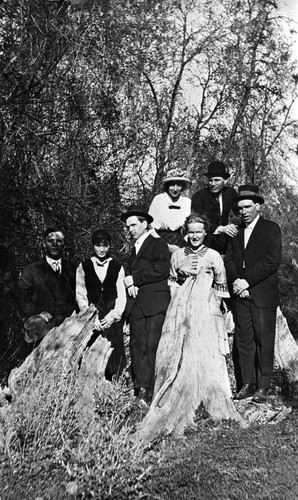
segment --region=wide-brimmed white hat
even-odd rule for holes
[[[163,190],[167,183],[176,182],[180,182],[184,184],[183,189],[184,190],[190,187],[191,185],[191,181],[187,173],[187,172],[179,170],[180,169],[172,169],[167,172],[165,178],[160,182],[160,186]]]

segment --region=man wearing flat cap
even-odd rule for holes
[[[277,272],[281,261],[281,234],[280,227],[274,222],[266,220],[259,215],[260,206],[264,203],[264,199],[258,194],[258,187],[251,185],[244,185],[239,187],[236,199],[242,222],[238,233],[229,243],[225,258],[228,282],[232,296],[235,325],[235,340],[239,355],[239,360],[243,385],[234,398],[243,399],[253,397],[253,402],[262,403],[266,401],[273,370],[274,348],[277,306],[279,305],[278,280]]]
[[[205,188],[195,193],[192,198],[191,205],[192,212],[207,215],[211,225],[211,230],[207,240],[207,245],[224,254],[230,237],[236,236],[238,230],[236,225],[229,222],[230,211],[233,210],[235,196],[238,195],[234,188],[226,186],[226,182],[230,175],[227,171],[225,164],[220,161],[212,161],[208,166],[207,171],[204,175],[208,178],[208,187]]]
[[[126,309],[126,316],[130,325],[130,347],[133,377],[136,397],[148,403],[154,387],[155,359],[158,345],[166,312],[170,299],[170,293],[168,283],[168,279],[170,271],[170,255],[167,243],[150,228],[153,219],[141,206],[131,205],[126,212],[121,215],[121,220],[126,223],[126,227],[135,243],[129,258],[127,275],[125,281],[128,297]]]
[[[175,250],[186,245],[185,241],[182,234],[185,220],[191,213],[191,200],[187,196],[183,196],[182,193],[191,186],[191,182],[186,172],[177,169],[173,169],[168,171],[164,179],[160,182],[160,188],[164,191],[154,197],[148,211],[153,218],[152,226],[157,232],[168,244],[171,253]]]

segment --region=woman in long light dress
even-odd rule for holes
[[[151,441],[159,436],[173,433],[181,435],[187,425],[192,424],[197,409],[201,402],[214,420],[233,419],[245,425],[233,403],[225,356],[229,352],[228,341],[220,306],[223,297],[228,297],[225,268],[220,253],[206,247],[203,243],[208,227],[207,217],[192,213],[185,221],[185,227],[188,237],[188,246],[174,252],[171,259],[171,273],[170,280],[172,297],[165,320],[156,358],[155,385],[153,399],[149,410],[139,428],[139,437],[144,441]]]

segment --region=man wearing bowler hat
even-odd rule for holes
[[[245,399],[253,396],[253,402],[260,403],[266,402],[268,389],[270,385],[273,370],[276,312],[279,301],[277,272],[281,261],[281,233],[279,225],[263,218],[259,214],[260,206],[264,203],[264,199],[258,194],[258,187],[251,185],[244,185],[239,187],[236,200],[242,221],[238,234],[230,240],[225,258],[228,281],[232,297],[235,326],[235,340],[239,355],[239,360],[243,384],[235,399]]]
[[[155,359],[157,349],[167,308],[170,300],[170,293],[168,283],[170,268],[170,255],[167,243],[149,227],[153,219],[141,206],[131,205],[126,212],[121,215],[121,220],[125,223],[130,234],[135,243],[129,258],[128,266],[129,270],[125,280],[128,297],[126,309],[126,316],[130,324],[130,347],[135,393],[139,399],[148,403],[154,387]]]
[[[207,245],[215,249],[223,254],[226,250],[229,238],[236,236],[238,230],[236,225],[229,222],[229,217],[234,204],[234,199],[237,194],[234,188],[226,186],[226,182],[230,175],[227,171],[225,164],[220,161],[212,161],[208,166],[207,171],[204,175],[208,178],[208,187],[205,188],[195,193],[192,198],[191,207],[192,211],[201,214],[205,214],[208,218],[211,224],[211,230],[207,240]]]

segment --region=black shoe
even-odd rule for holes
[[[244,384],[240,390],[234,397],[234,399],[246,399],[251,397],[254,396],[254,395],[256,391],[256,384],[252,383],[246,383],[248,384]]]
[[[264,403],[267,401],[267,395],[268,389],[264,388],[258,388],[253,397],[252,401],[259,404]]]

